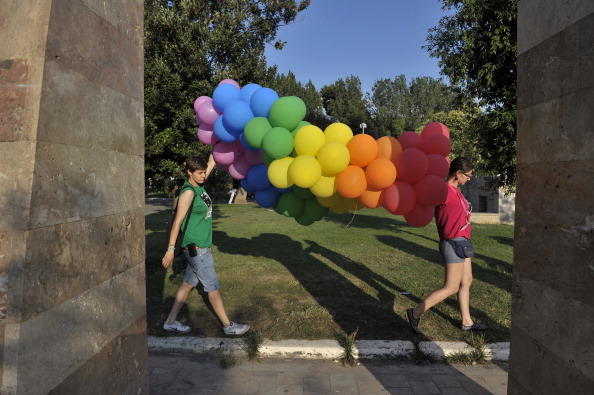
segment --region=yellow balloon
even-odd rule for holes
[[[320,147],[326,142],[324,132],[319,127],[312,125],[307,125],[302,127],[296,132],[294,140],[294,148],[298,155],[308,155],[315,156]]]
[[[322,171],[319,163],[312,155],[298,155],[288,167],[288,174],[290,179],[298,186],[304,188],[309,188],[316,184],[322,175]]]
[[[348,166],[350,159],[350,154],[346,146],[336,141],[328,141],[318,150],[317,157],[323,171],[330,175],[335,175],[339,173]]]
[[[357,211],[364,207],[363,206],[359,201],[357,198],[352,199],[348,199],[343,197],[343,203],[342,203],[348,210],[353,211]]]
[[[286,158],[276,159],[272,161],[268,168],[267,174],[271,184],[278,188],[282,189],[291,187],[294,183],[291,179],[288,173],[288,169],[291,164],[295,159],[290,157],[284,157]]]
[[[336,193],[328,197],[321,197],[317,196],[316,199],[321,206],[329,208],[341,203],[343,198],[340,194]]]
[[[310,191],[315,195],[323,198],[332,196],[337,190],[336,184],[336,180],[334,176],[329,176],[322,174],[318,181],[315,185],[310,188]]]
[[[344,214],[348,212],[350,210],[345,206],[344,202],[339,202],[337,205],[330,207],[330,210],[335,213],[338,214]]]
[[[353,138],[353,133],[349,126],[345,124],[341,123],[333,123],[326,128],[324,132],[326,142],[335,141],[345,145]]]

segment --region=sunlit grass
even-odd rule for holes
[[[448,299],[423,315],[420,326],[424,335],[414,335],[409,331],[405,311],[443,284],[444,269],[437,247],[437,234],[434,223],[422,228],[411,227],[399,216],[394,216],[381,209],[361,211],[342,215],[331,214],[325,219],[308,226],[301,226],[292,219],[253,204],[239,205],[217,204],[214,211],[213,251],[227,311],[232,320],[247,322],[269,339],[333,339],[336,332],[351,333],[358,329],[357,339],[441,340],[464,341],[465,333],[459,329],[460,319],[455,296]],[[485,335],[487,342],[509,341],[513,247],[513,227],[508,225],[473,225],[473,242],[476,253],[473,263],[474,281],[471,290],[471,313],[476,321],[490,326]],[[162,326],[182,277],[163,272],[160,266],[165,244],[165,225],[170,211],[147,215],[147,294],[149,334],[163,335]],[[193,293],[178,317],[181,321],[192,326],[192,336],[223,337],[221,326],[197,293]]]

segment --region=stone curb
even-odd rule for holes
[[[200,353],[207,352],[223,352],[234,353],[243,351],[245,346],[241,338],[209,338],[187,337],[158,337],[148,336],[148,351],[161,352]],[[261,357],[280,357],[334,359],[341,358],[343,350],[335,340],[316,340],[312,341],[300,340],[293,340],[273,341],[265,340],[260,348]],[[374,341],[360,340],[355,342],[356,347],[355,356],[366,359],[380,358],[411,357],[418,349],[412,341]],[[463,342],[437,342],[425,341],[419,343],[418,351],[437,360],[442,360],[447,356],[456,353],[472,352],[472,347]],[[485,350],[488,360],[508,362],[510,342],[486,344]]]

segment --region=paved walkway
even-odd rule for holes
[[[151,353],[149,355],[149,372],[150,394],[155,395],[195,394],[214,395],[282,395],[286,394],[313,395],[338,394],[348,395],[403,394],[507,394],[507,363],[499,363],[467,366],[432,363],[418,365],[410,361],[394,360],[376,360],[362,361],[357,367],[344,366],[334,361],[314,359],[282,359],[266,358],[258,362],[251,362],[246,359],[240,361],[233,367],[224,369],[220,366],[222,357],[209,354]]]

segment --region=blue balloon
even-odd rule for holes
[[[213,92],[212,99],[213,97],[213,105],[216,109],[220,111],[224,111],[227,105],[232,102],[240,99],[240,89],[231,84],[225,83],[218,85]]]
[[[267,171],[267,167],[263,164],[252,166],[248,172],[247,179],[248,183],[255,189],[258,191],[263,190],[270,188],[272,184],[268,178]]]
[[[258,204],[263,207],[268,208],[274,206],[277,202],[279,198],[280,194],[276,191],[274,187],[272,187],[265,190],[259,190],[255,192],[255,199]]]
[[[232,142],[238,139],[238,133],[226,127],[224,120],[224,114],[217,118],[214,124],[214,128],[213,128],[215,136],[220,140],[224,142]]]
[[[255,148],[250,145],[246,140],[244,134],[245,133],[241,133],[239,137],[239,140],[242,146],[243,147],[247,150],[252,151],[258,151],[259,149],[260,148]]]
[[[262,88],[260,85],[254,83],[250,83],[241,88],[240,93],[241,100],[242,100],[247,103],[250,104],[250,100],[254,92]]]
[[[233,130],[241,132],[244,128],[248,121],[255,117],[254,116],[249,105],[243,101],[237,100],[228,104],[225,109],[224,114],[226,124]]]
[[[243,189],[250,193],[255,193],[256,191],[256,189],[250,184],[249,183],[246,178],[245,178],[241,180],[240,183]]]
[[[269,112],[270,108],[275,101],[279,98],[278,94],[273,90],[269,88],[261,88],[253,93],[250,100],[250,106],[253,113],[255,117],[268,117]]]

